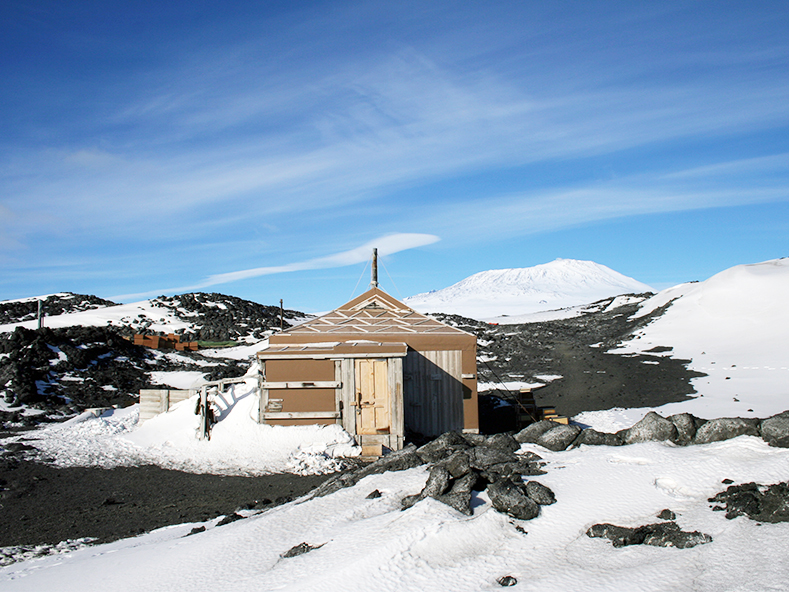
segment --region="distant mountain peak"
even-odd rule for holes
[[[557,259],[548,263],[525,268],[501,269],[484,271],[474,274],[447,288],[405,298],[405,303],[411,307],[422,312],[441,312],[457,314],[473,318],[484,319],[507,315],[517,315],[586,304],[605,298],[622,294],[652,292],[652,287],[592,261],[568,259]]]

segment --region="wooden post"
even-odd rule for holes
[[[377,259],[378,257],[378,253],[377,248],[373,248],[372,270],[371,273],[371,281],[370,288],[377,288],[379,284],[378,283],[378,263]]]
[[[264,360],[259,359],[258,386],[259,393],[258,406],[258,416],[257,421],[261,424],[266,423],[264,414],[268,403],[268,396],[269,390],[262,387],[266,380],[266,364]]]
[[[201,386],[201,414],[200,423],[199,440],[205,440],[207,435],[207,386]]]
[[[283,299],[280,299],[280,329],[283,330],[284,328],[284,314]]]

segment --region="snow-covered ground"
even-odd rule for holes
[[[712,512],[706,499],[725,488],[721,481],[774,483],[789,476],[789,450],[771,448],[760,439],[744,436],[734,440],[684,448],[658,443],[643,443],[620,448],[585,447],[555,454],[534,445],[527,446],[549,461],[548,474],[537,479],[555,491],[558,503],[544,507],[538,519],[520,524],[527,534],[515,530],[517,522],[493,510],[484,494],[477,494],[473,516],[468,517],[431,498],[401,512],[400,498],[419,491],[428,476],[424,468],[367,477],[355,486],[322,498],[296,501],[221,527],[210,521],[205,532],[184,538],[196,524],[172,526],[139,537],[15,564],[0,570],[0,588],[9,591],[49,591],[219,589],[241,591],[448,591],[457,592],[501,589],[495,580],[507,574],[516,577],[519,590],[549,591],[605,591],[609,590],[666,591],[786,590],[789,568],[785,555],[789,524],[758,524],[744,517],[728,521],[721,512]],[[643,547],[614,548],[607,540],[587,538],[585,531],[596,522],[633,526],[657,522],[655,515],[666,507],[676,512],[681,528],[711,534],[713,542],[690,549]],[[282,554],[301,542],[319,548],[298,557],[282,558]],[[365,499],[376,488],[383,495],[377,499]]]
[[[456,314],[480,320],[495,320],[503,315],[512,317],[582,305],[609,297],[623,294],[653,292],[649,286],[595,262],[566,259],[558,259],[552,262],[528,268],[493,270],[477,273],[447,288],[406,298],[404,302],[409,306],[421,312],[439,312]]]
[[[252,377],[248,382],[232,385],[222,395],[212,397],[218,420],[212,430],[210,440],[197,440],[199,418],[194,412],[197,402],[197,395],[173,406],[170,411],[138,425],[138,405],[118,410],[111,410],[97,416],[88,411],[66,423],[49,425],[34,432],[35,446],[58,466],[94,466],[106,468],[147,464],[191,472],[236,475],[256,475],[279,472],[306,474],[333,472],[342,466],[337,457],[358,455],[360,451],[348,434],[337,425],[283,427],[258,424],[253,417],[257,409],[256,378]]]
[[[497,590],[497,578],[510,574],[519,580],[516,589],[540,591],[741,591],[786,590],[789,573],[785,553],[789,524],[759,524],[745,517],[727,520],[721,512],[712,512],[707,499],[725,488],[722,479],[766,484],[789,480],[789,449],[773,448],[757,437],[742,436],[732,440],[688,447],[652,442],[619,447],[584,447],[555,453],[534,445],[523,445],[548,461],[547,474],[536,479],[553,489],[558,501],[531,522],[518,522],[492,509],[484,492],[475,496],[473,516],[466,516],[430,498],[403,512],[399,500],[422,489],[427,476],[425,467],[367,477],[356,485],[319,499],[304,498],[220,527],[210,521],[205,532],[184,538],[196,524],[176,525],[134,538],[19,563],[0,569],[0,589],[11,591],[168,590],[190,587],[234,590],[341,591]],[[710,375],[693,381],[700,397],[656,409],[663,415],[685,411],[707,418],[738,415],[766,417],[789,407],[789,259],[733,268],[701,283],[684,285],[662,292],[642,304],[641,316],[674,299],[667,312],[622,346],[622,353],[638,353],[661,345],[674,348],[666,354],[692,360],[691,366]],[[62,465],[114,466],[121,463],[152,462],[169,468],[239,474],[287,470],[310,472],[330,469],[336,454],[351,452],[348,437],[336,427],[277,428],[257,425],[252,418],[254,381],[249,380],[217,401],[221,416],[210,441],[195,440],[194,400],[185,401],[169,412],[137,427],[135,408],[96,417],[86,414],[69,422],[28,433],[44,453]],[[603,521],[629,527],[652,523],[664,507],[673,510],[682,529],[707,533],[714,541],[689,549],[636,546],[617,549],[604,539],[590,539],[584,534],[591,525]],[[615,409],[578,415],[574,420],[607,432],[635,424],[649,409]],[[302,542],[318,548],[299,557],[283,558],[282,554]],[[366,499],[377,488],[382,497]]]

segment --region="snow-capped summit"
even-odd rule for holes
[[[557,259],[549,263],[527,268],[492,270],[477,273],[447,288],[406,298],[405,303],[418,311],[451,313],[479,319],[487,319],[504,315],[518,315],[590,303],[605,298],[622,294],[652,292],[652,287],[595,262],[569,259]]]

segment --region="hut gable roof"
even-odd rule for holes
[[[373,288],[331,312],[285,331],[285,334],[297,335],[336,334],[373,337],[377,334],[392,334],[471,335],[466,332],[430,318],[415,311],[378,288]]]

